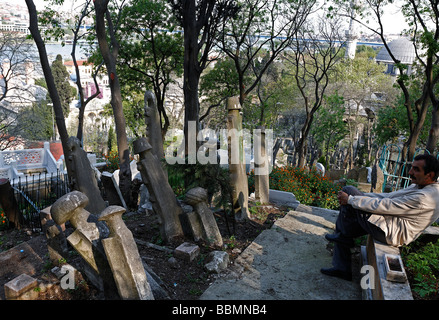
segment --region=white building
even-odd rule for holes
[[[416,58],[416,54],[414,44],[408,39],[404,37],[401,37],[391,41],[388,45],[390,51],[394,56],[397,59],[403,64],[407,64],[408,68],[406,72],[409,74],[412,72],[412,66]],[[395,66],[394,62],[389,53],[387,49],[384,46],[378,53],[376,57],[376,62],[381,63],[387,65],[386,73],[396,77],[399,73],[399,69]]]

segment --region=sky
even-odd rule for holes
[[[394,5],[393,5],[385,9],[386,10],[382,20],[383,22],[383,28],[385,33],[391,34],[395,34],[399,33],[408,27],[408,26],[398,6]]]

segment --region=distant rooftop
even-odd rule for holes
[[[412,42],[406,38],[402,37],[391,41],[388,45],[390,50],[394,56],[404,64],[412,64],[416,57],[415,48]],[[376,61],[379,62],[389,63],[393,63],[393,61],[389,54],[389,53],[385,47],[382,48],[378,53],[376,57]]]

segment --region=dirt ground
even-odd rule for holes
[[[282,217],[288,212],[288,208],[275,206],[258,206],[252,205],[251,212],[251,220],[243,222],[233,222],[230,217],[226,218],[224,212],[220,211],[214,213],[218,226],[223,237],[224,244],[222,248],[216,248],[200,241],[196,244],[201,248],[199,258],[191,262],[187,262],[180,259],[173,259],[170,253],[143,245],[138,244],[139,254],[163,282],[162,286],[168,294],[170,300],[196,300],[216,278],[222,275],[209,274],[204,268],[208,254],[214,250],[224,250],[228,252],[231,263],[264,229],[270,228],[274,221]],[[76,279],[78,290],[71,290],[67,291],[60,289],[58,279],[49,271],[55,266],[49,261],[45,235],[34,233],[28,229],[0,231],[0,300],[4,299],[4,284],[21,274],[25,273],[39,280],[40,299],[45,300],[60,299],[64,300],[93,299],[102,299],[102,295],[83,278]],[[124,214],[124,220],[127,226],[132,232],[135,239],[173,250],[184,241],[195,242],[190,239],[179,239],[174,243],[163,245],[159,235],[159,227],[157,216],[151,212],[141,214],[132,212]],[[72,251],[66,262],[79,267],[79,256]]]

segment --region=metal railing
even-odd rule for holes
[[[401,150],[399,146],[392,144],[390,145],[384,145],[381,151],[378,162],[379,166],[383,172],[384,177],[384,181],[382,189],[382,192],[394,191],[408,187],[410,184],[411,180],[408,174],[410,170],[412,161],[401,161]],[[420,148],[415,151],[413,158],[422,153],[426,153],[431,154],[428,150]],[[439,159],[439,152],[436,156],[437,159]]]
[[[42,229],[40,218],[40,210],[51,205],[60,197],[69,192],[69,185],[67,173],[57,170],[57,172],[46,173],[46,172],[20,177],[11,182],[11,186],[14,190],[14,193],[22,219],[21,225],[30,228],[34,231],[41,231]]]

